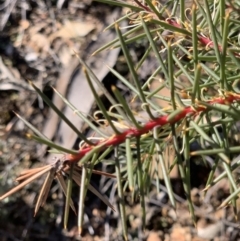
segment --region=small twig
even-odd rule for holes
[[[142,8],[146,11],[148,12],[152,12],[150,8],[149,8],[145,5],[144,5],[140,2],[138,0],[134,0],[134,1],[138,6]]]
[[[213,48],[214,46],[214,45],[213,41],[209,38],[202,35],[198,34],[198,41],[206,47]],[[174,19],[167,19],[166,22],[173,26],[178,28],[181,29],[182,27],[181,25],[177,23]],[[240,54],[236,52],[234,52],[234,54],[236,57],[240,57]],[[219,50],[222,52],[222,46],[220,45],[218,45]]]

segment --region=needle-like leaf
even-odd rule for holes
[[[114,211],[115,211],[114,207],[111,204],[106,197],[105,197],[100,193],[90,184],[89,183],[88,188],[92,193],[93,193],[108,206]],[[73,173],[73,179],[77,184],[80,188],[81,186],[81,174],[76,170],[74,170]]]
[[[64,221],[64,227],[66,230],[68,221],[69,213],[69,208],[71,199],[72,189],[72,184],[73,172],[74,164],[72,164],[74,163],[70,164],[69,174],[67,184],[67,190],[65,206]]]
[[[63,177],[60,173],[57,173],[56,178],[59,183],[62,190],[65,196],[67,196],[67,186]],[[71,198],[70,201],[70,203],[69,204],[72,209],[76,215],[76,213],[77,213],[73,202]]]
[[[31,176],[32,176],[37,173],[45,169],[47,167],[45,166],[37,168],[26,170],[24,170],[16,179],[16,181],[20,182],[21,181]]]
[[[46,165],[44,169],[36,174],[35,174],[26,180],[19,184],[19,185],[12,189],[8,192],[1,196],[0,197],[0,201],[11,195],[15,193],[21,189],[25,186],[33,181],[44,174],[50,170],[51,170],[52,166],[50,165]]]
[[[35,217],[40,207],[44,205],[48,195],[52,182],[53,181],[56,169],[53,167],[49,172],[47,175],[43,184],[40,192],[38,198],[36,205],[35,206],[34,215]]]

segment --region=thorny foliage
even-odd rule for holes
[[[143,160],[150,159],[157,154],[162,170],[164,179],[172,205],[176,205],[168,174],[171,170],[167,170],[162,155],[163,149],[167,146],[159,142],[167,139],[161,137],[161,130],[167,126],[167,138],[172,137],[172,144],[175,149],[175,161],[173,165],[177,165],[181,176],[189,204],[189,210],[195,223],[194,209],[190,195],[189,173],[188,164],[191,156],[216,154],[217,158],[222,161],[224,171],[221,177],[214,178],[215,165],[209,177],[205,190],[206,191],[224,176],[228,177],[232,191],[230,195],[220,206],[224,207],[231,202],[236,209],[235,199],[240,192],[232,171],[238,167],[227,154],[238,152],[240,147],[230,145],[228,133],[239,118],[239,104],[240,96],[235,90],[237,77],[232,78],[231,73],[237,74],[239,66],[238,40],[234,34],[240,20],[231,19],[231,12],[236,15],[236,7],[231,2],[226,5],[223,0],[213,4],[213,9],[220,12],[218,18],[210,14],[209,2],[205,0],[204,9],[197,0],[191,9],[192,25],[185,15],[184,0],[180,5],[180,18],[165,17],[157,1],[134,1],[136,5],[105,0],[101,1],[131,8],[134,15],[131,22],[141,28],[143,33],[134,38],[129,32],[122,34],[116,22],[115,27],[119,37],[115,42],[107,44],[104,48],[121,46],[131,73],[131,77],[134,84],[128,85],[141,101],[143,107],[150,119],[144,124],[138,122],[125,101],[115,87],[111,88],[119,103],[112,101],[118,113],[114,116],[104,106],[93,87],[94,73],[80,60],[85,72],[87,80],[107,125],[112,128],[113,134],[99,141],[86,140],[79,150],[66,150],[62,147],[57,146],[41,137],[31,135],[31,137],[52,147],[66,152],[63,158],[43,167],[25,171],[16,179],[20,184],[4,195],[0,197],[1,200],[16,192],[23,187],[41,176],[47,174],[36,203],[35,214],[46,201],[53,180],[56,179],[66,196],[66,202],[64,227],[66,226],[70,207],[76,212],[71,196],[72,181],[76,182],[81,188],[79,206],[79,230],[81,234],[84,198],[88,189],[98,196],[105,204],[114,209],[107,199],[89,184],[91,175],[95,172],[93,168],[95,164],[103,160],[108,153],[115,150],[114,164],[116,169],[116,176],[98,171],[98,174],[118,178],[118,197],[123,198],[122,178],[119,163],[122,158],[121,153],[125,153],[126,178],[129,190],[133,192],[137,190],[140,194],[143,216],[145,216],[144,205],[144,196],[148,192],[143,184],[146,180],[149,172],[150,161],[146,164]],[[148,99],[155,94],[150,93],[138,82],[137,73],[127,48],[127,43],[135,41],[143,36],[148,39],[150,48],[154,53],[160,64],[160,70],[164,73],[170,93],[170,98],[158,97],[167,100],[170,105],[166,108],[156,107]],[[183,88],[177,88],[175,81],[174,65],[178,65],[179,71],[178,75],[182,73],[186,74],[191,84]],[[198,139],[204,148],[207,144],[212,148],[206,150],[190,151],[189,144]],[[126,221],[124,203],[121,203],[120,209],[123,220],[123,233],[127,240]],[[157,49],[156,40],[151,34],[155,34],[163,42],[163,49]],[[119,131],[114,123],[115,118],[119,124],[126,122],[124,131]],[[222,116],[222,120],[213,121],[212,117],[215,112]],[[167,51],[167,61],[163,61],[159,53]],[[127,80],[111,69],[113,73],[127,85]],[[216,127],[220,125],[223,129],[223,141]],[[183,147],[181,151],[178,142],[180,136],[183,140]],[[161,35],[164,29],[171,32],[167,32],[165,40]],[[206,90],[207,86],[214,87],[210,95]],[[201,78],[201,70],[210,77]],[[185,71],[191,67],[194,69],[190,75]],[[214,131],[211,138],[208,134],[208,130]],[[201,17],[197,19],[197,12],[201,12]],[[202,64],[203,60],[213,65]],[[153,26],[160,25],[161,31]],[[119,151],[122,147],[126,148],[124,152]],[[189,63],[184,63],[186,55]],[[40,91],[33,85],[36,91],[41,95]],[[157,111],[157,115],[152,114],[153,110]],[[232,36],[231,42],[227,40]],[[226,122],[231,123],[231,128]],[[185,47],[185,39],[188,43]],[[121,108],[117,109],[117,103]],[[174,5],[177,10],[178,5]],[[46,97],[42,96],[46,102]],[[136,171],[132,170],[136,167]]]

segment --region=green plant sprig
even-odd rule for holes
[[[103,141],[100,141],[93,146],[86,145],[85,147],[79,150],[78,154],[69,154],[65,156],[66,161],[75,162],[81,160],[84,156],[90,152],[95,148],[99,151],[104,150],[111,146],[116,146],[126,141],[127,138],[132,137],[139,137],[153,130],[154,127],[162,127],[169,124],[173,124],[181,120],[187,116],[195,115],[203,111],[207,111],[209,110],[205,105],[204,107],[204,102],[201,101],[201,105],[195,107],[189,106],[176,111],[168,115],[159,116],[153,120],[151,120],[145,124],[140,128],[134,128],[132,127],[119,134],[116,134]],[[213,106],[216,104],[227,106],[236,101],[240,101],[240,94],[230,93],[226,93],[224,97],[217,97],[210,100],[206,102],[206,105]]]

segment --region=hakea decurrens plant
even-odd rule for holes
[[[216,97],[211,100],[205,102],[196,100],[195,106],[189,106],[179,109],[168,115],[160,116],[150,120],[140,128],[134,128],[132,127],[118,134],[111,136],[107,140],[100,141],[91,146],[86,144],[79,150],[77,154],[65,154],[62,159],[58,159],[51,164],[45,166],[24,171],[16,180],[21,183],[20,184],[5,194],[0,197],[0,201],[16,192],[28,184],[45,174],[48,173],[47,177],[42,187],[36,204],[35,213],[36,214],[40,206],[43,206],[46,200],[53,179],[57,179],[57,180],[66,196],[67,188],[64,179],[64,174],[69,174],[69,170],[72,163],[78,163],[86,155],[94,149],[98,152],[102,151],[110,147],[119,145],[124,142],[128,138],[141,137],[141,136],[150,132],[156,127],[160,128],[170,124],[173,124],[187,117],[193,117],[201,113],[201,112],[211,110],[207,107],[218,104],[230,106],[232,103],[240,101],[240,94],[229,92],[220,97]],[[73,171],[73,179],[80,187],[81,171],[81,167],[75,165]],[[88,188],[109,206],[114,209],[108,201],[101,195],[89,184]],[[111,174],[93,170],[94,173],[101,175],[105,175],[108,177],[114,178],[115,176]],[[70,205],[75,212],[75,208],[71,200]]]
[[[240,94],[233,93],[229,92],[222,97],[217,97],[210,100],[206,102],[196,101],[196,106],[188,106],[182,109],[178,109],[169,115],[160,116],[155,119],[149,121],[140,128],[130,128],[119,134],[116,134],[110,137],[106,140],[98,142],[95,146],[85,146],[84,148],[80,149],[78,154],[69,154],[65,156],[66,161],[74,162],[78,161],[95,148],[99,149],[99,151],[103,150],[109,147],[118,145],[124,142],[127,137],[139,137],[142,135],[147,133],[152,130],[156,127],[162,127],[169,124],[173,124],[188,116],[192,115],[193,116],[198,114],[203,111],[207,111],[208,109],[205,104],[212,105],[216,104],[229,105],[235,101],[240,101]]]
[[[58,182],[62,190],[66,197],[66,204],[64,226],[66,227],[68,215],[68,208],[71,207],[76,214],[76,210],[74,204],[71,198],[71,186],[73,181],[84,190],[83,185],[97,196],[108,206],[114,210],[114,208],[107,199],[88,183],[84,183],[86,172],[104,175],[110,178],[114,178],[114,175],[98,171],[93,170],[94,163],[89,162],[91,157],[96,161],[100,153],[110,148],[115,148],[129,139],[138,141],[146,134],[153,136],[155,138],[153,133],[156,128],[163,128],[170,125],[173,125],[185,119],[193,119],[200,114],[216,109],[221,111],[219,105],[222,107],[229,107],[227,114],[231,115],[235,118],[239,111],[230,113],[229,109],[235,109],[234,102],[240,102],[240,94],[225,91],[218,97],[211,97],[207,100],[201,99],[199,95],[193,94],[191,99],[192,105],[181,107],[172,105],[173,107],[170,114],[160,115],[147,121],[145,124],[133,123],[123,131],[119,131],[113,128],[113,135],[99,141],[91,141],[95,138],[87,138],[75,128],[75,131],[82,140],[82,144],[79,150],[68,152],[62,148],[63,153],[67,153],[61,158],[46,166],[32,169],[24,171],[16,180],[19,184],[11,190],[0,197],[0,201],[11,195],[43,175],[47,175],[39,193],[35,208],[34,214],[35,216],[39,209],[46,202],[50,188],[54,179]],[[193,27],[188,23],[182,22],[178,19],[169,17],[168,19],[159,18],[156,13],[154,8],[159,4],[154,1],[153,7],[148,0],[149,5],[145,5],[137,0],[134,1],[142,11],[137,14],[137,18],[133,22],[145,26],[147,22],[151,22],[173,32],[177,32],[175,36],[186,36],[194,41],[194,34],[191,33]],[[228,53],[227,44],[227,38],[219,44],[216,40],[206,36],[199,32],[195,32],[195,48],[189,48],[190,51],[186,51],[189,57],[194,58],[191,54],[193,49],[198,56],[198,47],[196,42],[201,45],[199,49],[212,50],[221,54],[224,59]],[[204,87],[198,85],[198,60],[195,66],[194,87],[199,87],[198,94]],[[218,83],[223,82],[220,86],[213,86],[217,89],[227,89],[227,81],[225,75],[224,78],[219,78]],[[40,94],[48,105],[60,114],[61,111],[55,108],[50,101],[46,101],[37,88],[33,86],[39,95]],[[228,11],[225,17],[225,28],[228,28],[229,14]],[[150,109],[143,97],[139,94],[141,101]],[[113,127],[111,118],[105,121],[111,127]],[[232,51],[234,57],[240,57],[239,53]],[[175,87],[173,83],[170,87],[171,91],[175,92]],[[72,124],[63,116],[60,117],[70,125]],[[140,94],[143,94],[142,86],[138,86]],[[193,3],[192,11],[195,15],[196,8]],[[169,42],[169,50],[175,45]],[[155,56],[159,53],[160,49],[156,48]],[[230,184],[238,191],[234,182]],[[166,66],[171,68],[171,60]],[[180,129],[186,134],[188,129]],[[119,28],[116,23],[116,31],[119,32]],[[120,38],[124,42],[122,35],[118,33]],[[134,122],[134,117],[127,120]],[[83,210],[81,203],[78,210]],[[221,66],[225,68],[224,60]],[[121,45],[124,53],[124,44]],[[173,97],[174,93],[172,95],[172,103],[174,103]],[[142,154],[138,150],[139,157]],[[198,31],[196,25],[194,30]],[[191,156],[197,153],[190,153]],[[166,81],[171,82],[170,78]],[[125,103],[120,101],[118,104]],[[154,49],[153,43],[151,48]],[[90,86],[92,81],[89,81]],[[94,92],[94,87],[91,91]],[[139,158],[140,162],[143,159]],[[166,78],[168,76],[164,73]],[[149,34],[150,38],[153,37]],[[86,76],[88,80],[88,74]]]
[[[216,47],[214,41],[200,32],[198,33],[197,34],[197,38],[200,44],[201,44],[207,48],[205,49],[214,49],[212,48],[217,47],[219,51],[225,54],[226,49],[224,49],[224,47],[219,44],[218,43]],[[165,19],[160,19],[163,21],[180,30],[183,30],[185,34],[189,37],[191,37],[191,31],[192,26],[187,26],[190,24],[185,23],[181,24],[179,21],[174,18],[171,18],[171,15],[170,17]],[[134,0],[134,1],[139,7],[143,9],[143,10],[146,14],[145,18],[147,22],[148,20],[149,19],[154,18],[156,15],[151,8],[143,4],[139,1],[138,0]],[[232,7],[231,5],[228,10],[226,12],[225,18],[225,22],[226,28],[228,27],[230,14]],[[198,6],[194,3],[191,10],[192,12],[196,12],[196,6]],[[238,52],[232,51],[236,57],[240,57],[240,55]],[[153,1],[153,6],[157,7],[159,3],[155,1]],[[184,28],[184,26],[185,25],[188,27]]]

